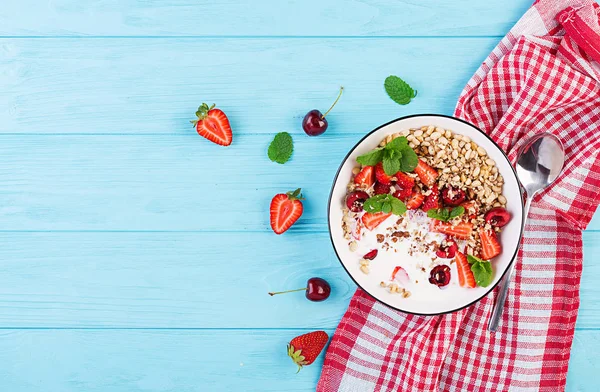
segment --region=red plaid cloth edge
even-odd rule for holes
[[[473,306],[448,315],[429,317],[404,314],[384,306],[359,289],[354,296],[331,341],[317,388],[317,392],[410,391],[555,391],[564,389],[579,300],[579,288],[583,254],[581,232],[589,222],[600,200],[600,162],[597,158],[600,144],[600,7],[590,0],[543,0],[535,3],[486,59],[460,95],[455,114],[484,130],[506,151],[513,162],[518,149],[526,139],[541,132],[551,132],[560,137],[566,149],[567,163],[556,184],[535,198],[525,231],[499,332],[493,335],[486,330],[496,295],[496,290]]]

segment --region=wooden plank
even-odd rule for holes
[[[17,233],[1,232],[0,237],[0,252],[2,283],[0,287],[0,326],[11,328],[37,327],[78,328],[100,327],[221,328],[335,328],[356,288],[339,264],[331,248],[327,234],[290,233],[280,236],[263,233],[125,233]],[[595,278],[600,272],[600,232],[585,233],[585,273],[582,280],[578,328],[600,328],[600,291]],[[322,276],[332,284],[333,296],[323,303],[308,302],[301,293],[269,298],[266,292],[302,287],[310,276]]]
[[[210,331],[196,330],[170,331],[140,330],[0,330],[0,375],[4,389],[8,391],[30,392],[42,390],[53,391],[125,392],[148,391],[242,391],[249,392],[314,391],[324,358],[323,353],[314,364],[306,367],[296,376],[294,366],[285,353],[285,345],[292,338],[307,330],[228,330]],[[589,376],[600,372],[600,334],[596,331],[576,331],[567,381],[567,391],[596,391],[596,386]],[[327,331],[331,335],[333,330]]]
[[[4,233],[0,234],[3,283],[0,287],[0,324],[4,327],[139,327],[181,328],[330,327],[337,325],[356,287],[347,276],[333,253],[328,236],[324,234],[291,234],[279,236],[256,233],[41,233]],[[323,303],[309,302],[301,292],[278,297],[268,297],[267,292],[303,287],[311,276],[325,277],[332,286],[333,295]]]
[[[233,0],[227,2],[206,0],[190,2],[183,0],[141,1],[129,0],[96,2],[92,4],[69,0],[27,0],[3,4],[0,20],[0,35],[9,36],[149,36],[248,36],[375,36],[504,35],[530,5],[530,1],[518,0],[503,1],[497,0],[439,0],[432,3],[426,2],[367,0],[346,1],[338,0],[324,2],[316,0],[268,1]]]
[[[339,164],[362,135],[330,133],[317,138],[294,134],[295,151],[291,161],[282,166],[267,159],[266,151],[272,135],[264,134],[240,135],[235,144],[228,148],[219,147],[193,134],[177,136],[109,136],[5,135],[0,137],[0,155],[4,162],[0,170],[0,229],[8,230],[113,230],[270,231],[268,208],[271,199],[275,194],[302,187],[306,197],[304,214],[290,232],[323,232],[327,230],[327,204],[330,188]]]
[[[271,199],[275,194],[302,187],[306,197],[304,214],[291,231],[325,231],[327,199],[335,172],[347,152],[361,136],[357,135],[327,135],[317,138],[295,135],[295,151],[291,161],[284,165],[271,162],[265,154],[272,135],[240,135],[234,145],[228,148],[219,147],[191,133],[186,136],[69,136],[17,135],[1,137],[0,148],[3,164],[0,168],[0,227],[4,230],[174,230],[233,231],[253,230],[270,231],[268,207]]]
[[[336,97],[340,84],[346,89],[340,103],[329,116],[330,128],[328,134],[364,133],[394,118],[415,113],[452,113],[458,96],[467,81],[497,42],[498,38],[436,39],[413,38],[409,39],[202,39],[180,38],[176,39],[0,39],[0,60],[3,65],[0,74],[0,133],[64,134],[69,133],[191,135],[194,131],[189,121],[201,102],[216,103],[229,115],[237,141],[248,134],[286,131],[302,135],[301,122],[307,111],[316,108],[325,111]],[[399,74],[418,90],[419,95],[409,106],[399,106],[386,95],[382,84],[389,74]]]

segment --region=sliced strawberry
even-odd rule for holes
[[[410,279],[407,272],[400,266],[396,266],[393,271],[391,276],[391,280],[394,281],[394,280],[403,285],[409,284],[410,280]]]
[[[472,232],[473,228],[473,224],[469,222],[461,222],[454,225],[450,223],[432,219],[430,225],[430,231],[435,232],[442,233],[461,239],[468,239]]]
[[[419,159],[418,165],[414,170],[419,177],[422,183],[429,187],[431,187],[435,182],[439,174],[436,169],[433,168],[423,161],[424,160]]]
[[[415,183],[415,179],[406,174],[402,172],[397,172],[394,177],[396,178],[395,185],[396,186],[403,189],[411,189],[414,187]]]
[[[354,181],[355,183],[365,189],[369,188],[374,184],[375,180],[375,172],[373,166],[366,166],[355,176]]]
[[[219,145],[227,146],[231,144],[232,140],[232,132],[229,121],[224,112],[219,109],[214,109],[215,105],[209,106],[205,103],[203,103],[196,112],[197,120],[191,121],[196,128],[198,134],[203,137]]]
[[[468,263],[466,255],[460,252],[457,252],[455,259],[457,266],[459,284],[461,287],[474,288],[476,287],[476,283],[473,272],[471,270],[469,263]]]
[[[376,180],[381,183],[387,185],[391,184],[392,180],[392,176],[386,174],[383,168],[383,164],[380,162],[375,166],[375,172]]]
[[[465,215],[466,215],[471,219],[475,219],[479,211],[479,208],[477,203],[473,200],[470,201],[462,202],[461,206],[465,209]]]
[[[365,213],[362,217],[362,221],[364,225],[367,229],[372,230],[375,228],[384,221],[390,216],[391,216],[391,213],[387,213],[379,212],[377,213]]]
[[[439,198],[439,192],[437,184],[435,184],[430,188],[431,192],[427,197],[426,195],[426,197],[422,207],[422,210],[426,212],[431,209],[437,209],[441,207],[441,206]]]
[[[481,257],[486,260],[490,260],[492,258],[500,254],[502,250],[501,246],[498,241],[495,232],[492,230],[479,229],[479,234],[481,242]]]
[[[420,207],[425,199],[425,195],[422,194],[422,193],[418,191],[413,193],[411,197],[407,200],[406,205],[408,210],[414,210]]]
[[[303,210],[303,206],[301,201],[303,199],[299,188],[294,191],[283,194],[278,194],[272,198],[270,206],[270,223],[273,230],[276,234],[281,234],[290,228],[299,218],[302,214]]]
[[[392,195],[400,200],[405,201],[412,196],[412,189],[408,188],[404,189],[400,189],[396,190]]]

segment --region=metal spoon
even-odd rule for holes
[[[548,133],[543,133],[533,137],[520,149],[516,166],[517,175],[522,187],[527,191],[527,198],[524,209],[523,231],[531,205],[532,200],[536,194],[552,184],[560,174],[564,165],[565,155],[562,143],[556,136]],[[488,327],[491,332],[496,332],[502,315],[508,289],[514,270],[515,262],[513,261],[503,280],[493,311]]]

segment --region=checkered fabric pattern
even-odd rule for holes
[[[582,231],[590,220],[600,200],[600,161],[598,157],[600,142],[600,7],[591,0],[542,0],[535,3],[487,58],[460,95],[455,114],[484,130],[506,151],[513,163],[521,143],[539,132],[552,132],[562,140],[566,149],[566,168],[553,187],[537,196],[531,209],[499,331],[493,335],[486,329],[498,290],[470,307],[448,315],[428,317],[403,314],[380,304],[360,289],[356,292],[329,346],[317,392],[412,391],[556,391],[564,389],[579,300],[579,287],[582,268]]]

